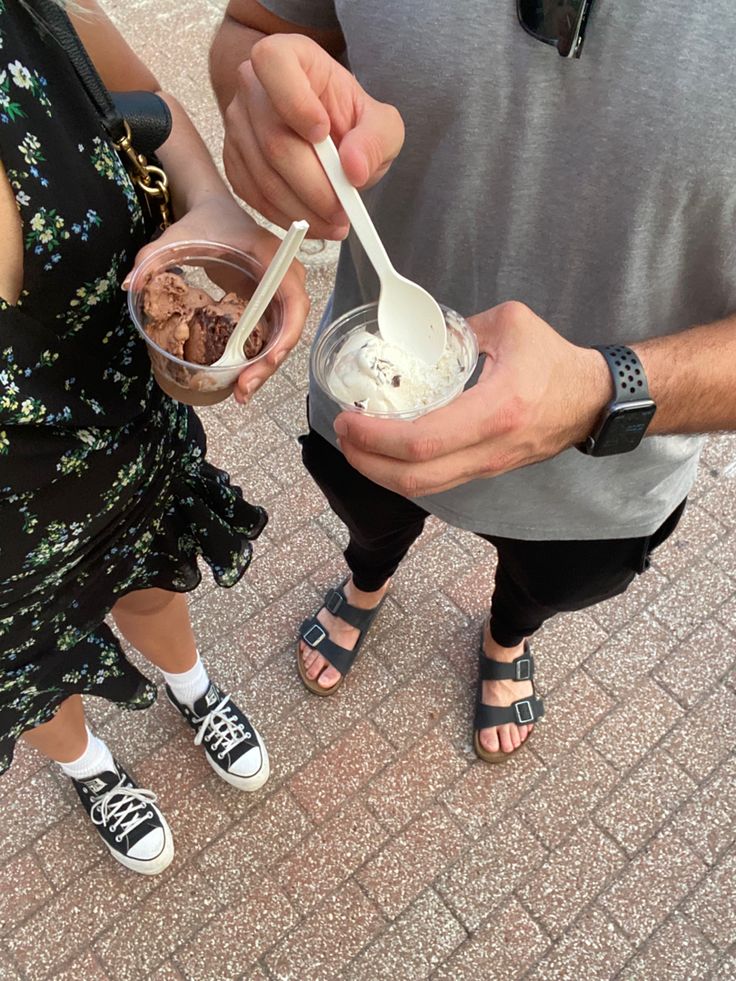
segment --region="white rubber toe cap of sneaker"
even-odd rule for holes
[[[154,828],[131,848],[127,853],[128,857],[140,861],[149,861],[158,857],[163,851],[165,844],[165,835],[162,828]]]
[[[243,777],[250,777],[256,774],[260,769],[262,765],[262,755],[259,747],[254,747],[245,753],[229,768],[229,772],[234,776]]]

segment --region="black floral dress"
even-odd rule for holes
[[[148,707],[156,697],[155,687],[126,659],[104,618],[118,599],[129,591],[152,587],[185,592],[199,585],[197,556],[204,556],[220,586],[235,585],[251,561],[251,543],[266,523],[266,512],[245,502],[226,474],[205,461],[205,435],[194,411],[165,397],[153,382],[145,347],[128,318],[121,283],[148,234],[135,191],[62,51],[42,33],[17,0],[0,0],[0,154],[23,220],[24,285],[17,305],[0,299],[0,773],[11,763],[14,742],[21,733],[49,719],[70,693],[94,694],[134,708]]]

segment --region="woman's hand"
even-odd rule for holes
[[[180,242],[190,240],[212,241],[230,245],[254,256],[266,268],[279,245],[279,239],[258,225],[237,203],[230,195],[209,195],[197,203],[180,219],[167,228],[160,237],[139,251],[135,261],[136,267],[153,251],[166,245],[172,246]],[[234,391],[234,397],[240,404],[245,403],[264,382],[273,374],[299,340],[311,304],[304,288],[305,274],[303,266],[294,261],[280,287],[284,300],[284,320],[283,329],[276,345],[266,356],[251,367],[246,367],[238,378]],[[122,285],[127,288],[131,274]]]

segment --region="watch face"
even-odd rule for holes
[[[631,451],[639,445],[656,410],[656,404],[650,400],[642,400],[638,402],[616,404],[612,406],[609,414],[595,440],[595,448],[593,452],[596,456],[619,454]]]

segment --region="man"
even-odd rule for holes
[[[281,226],[305,216],[318,237],[346,238],[347,220],[309,144],[332,134],[350,182],[368,192],[365,200],[397,269],[470,318],[486,358],[476,384],[447,407],[412,422],[388,422],[338,410],[312,385],[304,461],[351,532],[346,557],[352,577],[303,628],[299,670],[310,689],[335,692],[398,565],[429,512],[487,537],[498,549],[499,563],[490,617],[484,636],[475,745],[482,758],[498,762],[522,744],[543,708],[534,695],[527,639],[551,614],[581,608],[624,590],[677,523],[693,480],[703,432],[735,428],[736,419],[736,158],[732,125],[736,109],[729,38],[736,27],[736,8],[730,3],[567,3],[562,17],[557,3],[503,2],[449,4],[435,0],[358,4],[340,0],[232,0],[213,47],[210,70],[226,123],[225,165],[237,192]],[[333,301],[324,322],[378,296],[376,280],[357,242],[342,249]]]

